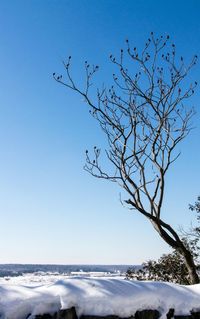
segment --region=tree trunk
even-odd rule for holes
[[[195,266],[192,254],[191,254],[185,247],[180,249],[180,252],[183,256],[184,257],[186,266],[188,270],[188,272],[190,279],[190,283],[192,284],[196,284],[200,283],[200,280],[196,270],[196,266]]]
[[[178,235],[170,225],[165,223],[160,219],[152,218],[151,216],[150,220],[156,230],[164,241],[170,246],[174,249],[178,250],[180,254],[184,257],[185,261],[185,264],[187,268],[189,277],[190,279],[190,284],[196,284],[200,283],[200,279],[197,273],[197,271],[192,254],[191,253],[185,246],[183,242],[179,237]],[[169,235],[171,234],[172,236]]]

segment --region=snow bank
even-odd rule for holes
[[[107,315],[116,315],[120,317],[128,317],[135,314],[136,310],[149,309],[156,309],[161,313],[163,319],[170,308],[175,308],[175,315],[185,314],[189,314],[191,310],[200,310],[200,285],[186,286],[182,286],[169,283],[129,281],[123,279],[109,278],[91,278],[76,277],[58,281],[47,285],[28,286],[12,284],[0,284],[0,313],[3,319],[21,319],[30,314],[54,313],[60,309],[66,309],[75,306],[78,316],[83,314],[104,316]]]

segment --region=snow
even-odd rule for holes
[[[2,319],[24,319],[29,313],[33,319],[35,314],[53,313],[61,309],[66,309],[75,306],[78,316],[84,314],[105,316],[106,315],[117,315],[121,317],[128,317],[135,314],[136,310],[153,309],[157,309],[162,314],[162,318],[166,318],[166,314],[170,308],[175,308],[176,315],[184,314],[185,315],[189,314],[191,310],[200,310],[200,285],[184,286],[168,283],[144,281],[146,282],[134,281],[129,281],[119,277],[92,277],[76,276],[70,277],[59,275],[40,275],[36,276],[32,274],[6,280],[5,278],[0,280],[0,314]]]

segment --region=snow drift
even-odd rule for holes
[[[9,284],[0,284],[0,310],[1,318],[6,319],[20,319],[25,318],[28,314],[32,314],[33,318],[37,314],[52,313],[62,309],[67,309],[75,306],[78,316],[83,315],[97,315],[101,316],[112,315],[116,315],[123,318],[134,315],[137,310],[150,309],[156,309],[162,314],[162,318],[166,318],[166,314],[170,308],[174,308],[176,315],[184,314],[185,315],[189,314],[191,310],[200,310],[200,284],[191,286],[183,286],[169,283],[130,281],[122,279],[112,278],[98,278],[74,277],[48,284],[37,284],[36,286]]]

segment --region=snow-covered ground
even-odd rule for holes
[[[26,273],[22,275],[24,276],[8,276],[0,277],[0,285],[3,284],[10,284],[32,286],[36,286],[39,284],[48,285],[52,283],[54,283],[59,280],[63,280],[76,277],[91,277],[93,278],[100,277],[107,278],[105,277],[120,278],[124,278],[125,274],[120,274],[120,272],[112,273],[112,274],[108,272],[99,272],[73,271],[69,273],[71,274],[65,273],[61,274],[58,272],[49,272],[37,271],[39,272],[30,273]]]
[[[39,273],[37,274],[27,274],[22,276],[0,279],[0,313],[3,319],[20,319],[24,318],[31,313],[33,317],[36,314],[55,312],[62,308],[65,309],[75,306],[79,317],[81,314],[100,315],[117,315],[121,317],[127,317],[133,315],[137,310],[148,309],[158,309],[164,318],[170,307],[175,309],[177,314],[189,314],[190,310],[200,310],[200,285],[186,286],[157,282],[150,282],[128,281],[120,277],[105,277],[99,277],[99,274],[92,273],[87,276],[66,276],[58,274],[51,274]]]

